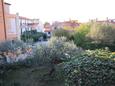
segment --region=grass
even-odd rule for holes
[[[50,69],[51,68],[45,67],[41,66],[43,67],[37,67],[23,68],[25,67],[18,69],[17,69],[7,72],[7,75],[6,73],[3,80],[3,84],[0,86],[64,86],[63,79],[57,79],[54,77],[53,77],[46,75]]]

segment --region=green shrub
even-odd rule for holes
[[[74,57],[75,54],[77,54],[81,53],[82,50],[76,47],[76,45],[72,42],[68,42],[66,38],[64,37],[52,37],[48,42],[47,46],[38,45],[40,46],[38,46],[36,52],[35,50],[34,58],[31,59],[31,63],[37,65],[43,65],[47,66],[51,69],[48,73],[48,75],[53,76],[55,78],[62,78],[63,74],[62,73],[62,69],[63,68],[59,67],[59,63],[60,64],[73,58],[70,57]]]
[[[10,41],[5,41],[0,43],[0,52],[6,52],[10,51],[13,52],[20,48],[24,48],[25,46],[25,45],[22,41],[14,40],[12,41],[8,40]]]
[[[75,55],[77,53],[79,53],[83,50],[81,49],[76,47],[76,46],[73,41],[68,41],[66,37],[52,37],[48,42],[48,47],[50,47],[57,50],[57,52],[60,52],[64,54],[67,54],[71,57]]]
[[[47,34],[43,34],[43,39],[46,40],[47,40]]]
[[[115,49],[115,25],[109,23],[93,22],[94,23],[90,23],[82,25],[79,27],[74,35],[74,41],[76,45],[81,47],[85,49],[94,49],[99,48],[97,49],[102,48],[108,47],[109,48],[110,48],[111,51],[114,51]]]
[[[69,41],[72,37],[72,35],[73,33],[68,31],[61,28],[59,29],[57,29],[53,30],[52,35],[53,36],[62,37],[63,36],[67,38]]]
[[[80,53],[82,50],[76,47],[76,45],[72,42],[68,42],[66,38],[64,37],[52,37],[48,42],[47,46],[38,45],[40,46],[38,46],[36,52],[35,50],[34,57],[36,58],[33,58],[35,62],[32,63],[41,64],[45,64],[49,63],[48,64],[52,62],[50,61],[57,59],[55,60],[65,61],[72,58],[69,58],[73,56],[77,53]]]
[[[40,37],[42,37],[46,34],[39,32],[36,31],[36,30],[32,30],[30,31],[26,31],[21,35],[21,39],[24,41],[32,40],[34,42],[38,41]]]
[[[26,53],[27,51],[28,48],[29,50],[29,46],[28,45],[24,45],[26,44],[21,41],[17,40],[14,40],[10,41],[12,40],[7,41],[9,40],[2,42],[0,44],[0,55],[2,58],[0,60],[3,62],[0,62],[0,64],[5,64],[11,62],[9,63],[16,61],[15,58],[22,54]],[[12,58],[12,62],[11,60]]]
[[[70,62],[65,63],[65,67],[64,69],[66,78],[65,82],[66,86],[114,86],[115,82],[115,61],[111,56],[110,52],[106,50],[95,50],[91,51],[90,50],[86,51],[79,56],[75,56],[77,57],[75,59],[70,61]]]
[[[92,43],[90,42],[85,45],[81,47],[85,48],[83,49],[88,49],[92,50],[99,49],[105,49],[103,48],[108,47],[110,51],[115,51],[115,45],[111,45],[99,43]]]
[[[98,43],[110,45],[113,45],[115,42],[115,25],[107,23],[93,23],[91,27],[91,29],[88,35],[88,37],[90,37],[91,38],[93,42]]]
[[[84,24],[80,25],[79,29],[78,27],[76,33],[74,35],[74,41],[77,46],[83,47],[85,45],[86,47],[86,45],[89,41],[87,37],[88,32],[89,34],[90,28],[90,24]]]
[[[114,45],[115,41],[115,25],[108,23],[92,23],[90,31],[87,35],[88,39],[89,37],[91,41],[88,45],[87,43],[88,46],[86,48],[94,49],[98,48],[102,48],[107,47],[112,51],[114,51],[115,49],[115,43]]]
[[[14,54],[18,55],[21,53],[17,50],[25,50],[26,46],[25,45],[22,41],[16,40],[14,40],[10,41],[12,40],[7,41],[9,40],[2,42],[0,44],[0,77],[1,75],[0,79],[1,79],[4,73],[5,72],[11,69],[9,68],[10,64],[7,63],[8,52],[9,53],[13,53],[11,54],[16,53]],[[8,66],[8,67],[7,68],[7,66]]]

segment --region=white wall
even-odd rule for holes
[[[37,29],[38,32],[43,32],[44,26],[42,22],[40,20],[39,23],[36,29]]]
[[[8,19],[10,20],[9,24],[10,22],[10,28],[8,29],[9,31],[7,32],[12,33],[16,33],[16,20],[17,19],[13,18]]]

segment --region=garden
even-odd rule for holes
[[[62,29],[57,29],[52,32],[52,37],[48,40],[48,44],[46,45],[42,45],[32,46],[28,45],[21,41],[15,40],[17,41],[12,41],[4,42],[0,44],[0,86],[114,86],[115,84],[115,26],[114,24],[106,23],[90,22],[85,24],[81,24],[80,27],[76,28],[76,31],[72,32]],[[25,53],[29,53],[29,55],[27,55],[25,59],[19,59],[18,61],[14,61],[10,63],[9,63],[4,60],[7,60],[9,56],[10,57],[15,56],[17,57]]]
[[[47,35],[45,33],[41,32],[37,32],[37,30],[32,30],[28,31],[24,31],[21,36],[21,40],[25,42],[31,42],[29,43],[34,42],[45,40],[47,40]]]

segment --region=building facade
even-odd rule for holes
[[[36,30],[40,31],[39,28],[39,19],[32,19],[20,16],[19,16],[18,12],[17,14],[10,14],[10,5],[12,4],[6,3],[3,1],[5,0],[0,0],[0,41],[11,40],[17,39],[20,40],[20,37],[23,32],[29,30]]]
[[[4,12],[5,14],[4,9],[4,4],[3,0],[0,0],[0,41],[4,41],[6,38],[6,32],[5,21],[5,17]]]
[[[17,30],[18,32],[17,27],[17,21],[16,17],[17,19],[16,15],[10,14],[10,5],[12,4],[6,3],[5,4],[4,0],[0,0],[0,22],[1,20],[0,25],[0,41],[11,40],[17,39],[18,38],[18,34]]]
[[[46,33],[47,36],[50,37],[51,37],[52,27],[53,26],[49,23],[47,21],[44,25],[44,27],[43,32]]]
[[[77,29],[80,25],[81,23],[78,22],[78,20],[68,20],[70,21],[59,22],[55,22],[52,24],[52,28],[53,30],[56,29],[64,29],[69,31],[73,31]]]

